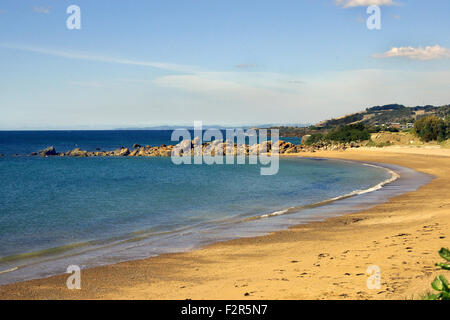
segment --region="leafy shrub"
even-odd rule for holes
[[[450,262],[450,250],[445,248],[443,248],[439,251],[439,255],[448,262]],[[440,267],[443,269],[450,270],[450,263],[436,263],[436,266]]]
[[[314,144],[318,142],[322,142],[327,140],[326,139],[325,136],[321,133],[316,133],[314,134],[313,134],[307,139],[305,143],[306,145],[310,145]]]
[[[382,127],[378,126],[371,126],[367,128],[370,133],[377,133],[381,131],[382,131]]]
[[[435,278],[431,284],[431,287],[439,293],[435,294],[429,294],[423,299],[430,300],[450,300],[450,285],[448,281],[445,276],[441,275]],[[450,250],[442,247],[438,254],[448,262],[442,263],[436,263],[435,265],[441,268],[446,270],[450,270]]]
[[[347,125],[336,128],[327,134],[326,139],[338,142],[349,142],[356,141],[369,140],[371,136],[369,131],[364,124],[360,123],[355,124]]]
[[[393,127],[390,127],[386,129],[386,131],[391,132],[397,132],[401,131],[397,128]]]
[[[415,122],[414,127],[415,132],[423,141],[427,142],[435,140],[442,141],[449,137],[448,123],[439,118],[435,116],[428,116],[420,119]]]

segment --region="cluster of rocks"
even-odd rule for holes
[[[118,149],[110,151],[105,151],[101,150],[91,151],[82,150],[78,148],[65,152],[57,153],[54,147],[49,147],[36,153],[32,153],[31,155],[39,155],[43,157],[49,156],[72,157],[113,157],[136,156],[171,156],[171,151],[174,146],[170,145],[168,146],[162,145],[153,147],[149,146],[141,147],[142,146],[137,146],[130,150],[129,148],[122,147]]]
[[[135,144],[132,149],[122,147],[118,149],[110,151],[103,151],[98,149],[95,151],[87,151],[76,148],[67,152],[57,153],[54,147],[49,147],[36,153],[30,155],[39,155],[43,157],[51,156],[72,157],[168,157],[173,153],[180,156],[190,152],[191,155],[243,155],[256,155],[264,153],[271,153],[274,146],[270,140],[256,145],[236,144],[231,141],[217,141],[201,143],[197,138],[191,141],[186,140],[176,145],[146,146],[142,146]],[[277,142],[279,154],[292,154],[304,152],[315,152],[321,150],[343,151],[349,148],[358,148],[362,145],[357,142],[333,144],[320,142],[312,145],[298,145],[280,140]]]

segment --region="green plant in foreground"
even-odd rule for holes
[[[441,275],[437,277],[436,277],[432,283],[431,284],[432,288],[439,292],[436,294],[430,294],[427,298],[427,300],[450,300],[450,287],[449,283],[445,277],[445,276]]]
[[[427,294],[423,299],[430,300],[450,300],[450,285],[448,281],[445,276],[441,275],[435,278],[431,284],[431,287],[439,293],[435,294]],[[439,252],[440,256],[448,262],[446,263],[436,263],[435,265],[442,268],[446,270],[450,270],[450,255],[450,249],[442,248]]]
[[[442,268],[442,269],[449,270],[450,270],[450,263],[450,251],[448,248],[443,248],[439,251],[439,255],[444,259],[447,261],[447,263],[440,263],[436,263],[435,265]]]

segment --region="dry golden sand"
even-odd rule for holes
[[[433,277],[441,273],[433,264],[441,259],[436,252],[443,246],[450,247],[450,150],[431,148],[384,148],[380,149],[349,150],[344,152],[318,152],[301,156],[337,158],[396,164],[434,175],[435,180],[416,191],[398,196],[385,203],[363,211],[312,223],[297,226],[265,236],[216,243],[205,248],[185,253],[167,254],[152,258],[90,269],[82,272],[82,289],[69,291],[65,285],[68,274],[4,286],[0,287],[0,299],[237,299],[402,299],[419,298],[419,294],[426,292]],[[381,269],[381,290],[369,290],[366,285],[366,270],[369,265],[378,265]]]

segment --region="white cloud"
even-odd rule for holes
[[[50,12],[51,7],[34,6],[33,9],[34,12],[42,14],[49,14]]]
[[[445,48],[438,45],[431,46],[421,47],[415,48],[410,46],[408,47],[393,47],[388,51],[384,53],[380,54],[375,54],[374,57],[377,58],[405,57],[414,60],[433,60],[437,59],[450,58],[450,49]]]
[[[388,6],[395,5],[394,1],[392,0],[335,0],[335,4],[340,7],[347,8],[363,6],[367,7],[371,5]]]

